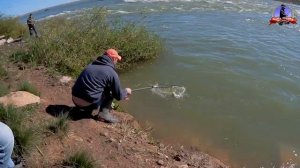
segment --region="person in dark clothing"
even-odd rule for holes
[[[288,17],[287,16],[285,12],[285,5],[283,4],[281,4],[280,14],[280,18]]]
[[[128,100],[131,93],[131,89],[129,88],[122,89],[121,86],[120,81],[115,69],[115,64],[122,59],[121,57],[115,49],[108,49],[105,53],[87,66],[81,73],[75,83],[72,89],[72,99],[76,107],[85,112],[90,113],[97,108],[98,112],[98,119],[105,122],[112,123],[116,123],[120,121],[117,118],[111,114],[111,107],[113,99],[119,100]]]
[[[32,17],[32,14],[30,13],[28,18],[27,19],[27,23],[30,35],[31,37],[33,35],[33,31],[35,33],[35,37],[38,37],[38,35],[34,25],[34,21]]]
[[[285,12],[286,6],[283,4],[281,4],[280,14],[281,22],[279,22],[279,25],[288,24],[290,23],[287,21],[286,21],[285,17],[287,17],[286,10]]]

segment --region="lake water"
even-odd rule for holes
[[[183,99],[163,98],[154,94],[149,90],[135,92],[131,97],[130,102],[122,103],[125,109],[138,119],[145,127],[152,126],[154,136],[164,142],[181,143],[187,146],[192,145],[234,167],[284,167],[300,165],[300,56],[300,27],[296,25],[268,25],[268,21],[272,15],[273,9],[280,5],[280,2],[269,0],[173,0],[166,1],[150,0],[106,0],[98,1],[80,1],[32,13],[38,19],[97,6],[105,6],[113,16],[120,16],[144,25],[157,34],[164,40],[167,48],[160,58],[146,65],[141,65],[132,71],[121,76],[123,86],[135,88],[160,84],[174,84],[186,86],[186,94]],[[300,13],[300,6],[288,4],[294,11],[296,15]]]

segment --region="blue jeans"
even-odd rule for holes
[[[1,122],[0,123],[0,168],[12,168],[15,166],[11,158],[12,152],[13,152],[14,142],[14,138],[13,134],[11,130],[8,126]]]

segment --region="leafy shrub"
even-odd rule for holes
[[[39,29],[42,36],[41,38],[29,40],[29,50],[22,53],[18,53],[14,55],[15,59],[30,62],[34,62],[37,64],[41,64],[54,69],[64,74],[76,76],[81,72],[84,67],[98,56],[102,55],[107,48],[114,48],[118,50],[119,54],[123,56],[122,60],[117,68],[120,71],[128,70],[137,64],[143,62],[156,58],[163,49],[162,40],[156,35],[147,30],[144,26],[140,26],[132,23],[124,22],[108,22],[106,18],[106,10],[98,8],[86,11],[79,15],[66,17],[67,16],[53,18],[39,23]]]
[[[0,35],[4,35],[8,37],[12,37],[15,38],[21,36],[23,36],[26,30],[26,25],[21,23],[19,19],[19,18],[8,17],[1,15],[0,16]]]

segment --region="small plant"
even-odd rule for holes
[[[55,120],[48,125],[48,129],[53,133],[57,134],[61,136],[66,134],[68,130],[68,121],[69,119],[68,114],[60,114]]]
[[[37,96],[40,96],[40,92],[37,90],[35,86],[31,84],[27,81],[23,81],[23,83],[21,84],[19,89],[17,90],[22,91],[26,91],[33,94]]]
[[[126,110],[120,106],[119,102],[117,100],[113,100],[111,107],[113,110],[120,112],[126,112]]]
[[[10,56],[10,59],[15,62],[21,62],[28,63],[32,63],[34,62],[34,58],[33,55],[32,55],[27,52],[22,50],[19,50],[17,51]]]
[[[36,108],[22,108],[18,109],[12,106],[8,106],[7,108],[0,104],[0,121],[1,121],[7,124],[11,129],[14,135],[15,139],[14,153],[18,155],[18,156],[22,156],[24,153],[28,153],[28,152],[33,146],[36,141],[36,136],[34,135],[34,131],[32,128],[28,128],[25,123],[27,117],[26,114],[30,114],[31,109],[32,110],[36,110]]]
[[[0,97],[1,97],[9,93],[9,90],[6,85],[1,82],[0,83]]]
[[[86,152],[82,151],[78,152],[77,152],[65,160],[64,165],[69,166],[76,168],[93,168],[95,167],[94,162],[91,158]]]

